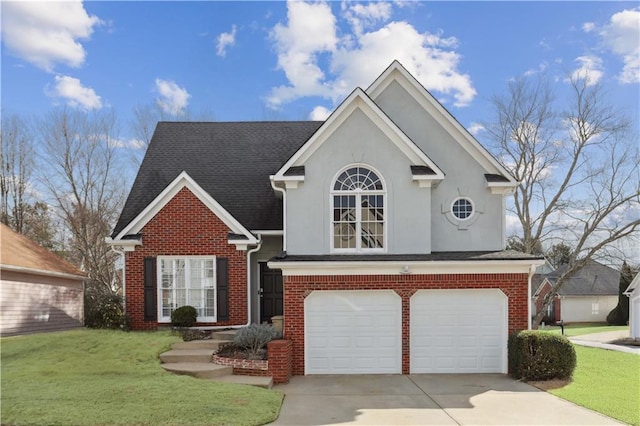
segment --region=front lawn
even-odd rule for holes
[[[179,424],[200,425],[259,425],[273,421],[277,416],[283,397],[280,392],[246,386],[220,383],[167,373],[160,366],[158,355],[179,339],[168,332],[141,333],[100,330],[80,330],[67,332],[39,334],[1,339],[1,424],[74,425],[105,425],[110,424],[145,425],[175,425]]]
[[[549,391],[551,393],[572,402],[632,425],[640,426],[640,355],[574,345],[577,357],[577,365],[573,375],[573,380],[567,386]]]
[[[564,326],[564,336],[571,337],[581,335],[613,331],[628,330],[630,326],[610,326],[606,324],[598,323],[593,324],[570,324]],[[561,332],[561,327],[557,326],[548,326],[540,331],[548,331],[560,334]]]

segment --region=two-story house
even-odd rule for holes
[[[284,336],[293,342],[293,374],[327,374],[453,372],[507,372],[507,333],[530,327],[529,289],[532,274],[543,259],[505,250],[505,198],[518,183],[402,65],[395,61],[365,91],[357,87],[324,122],[255,122],[159,123],[119,220],[109,241],[125,252],[125,307],[135,329],[152,329],[170,322],[170,311],[185,304],[197,307],[199,326],[238,327],[284,314]]]

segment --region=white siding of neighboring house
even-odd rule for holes
[[[605,322],[608,314],[618,304],[618,295],[614,296],[563,296],[561,303],[561,318],[565,323],[576,322]]]
[[[83,292],[83,285],[81,281],[41,275],[29,274],[3,270],[0,282],[0,335],[4,336],[40,332],[64,330],[81,327],[83,323],[83,311],[84,307]]]

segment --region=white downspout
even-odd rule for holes
[[[282,216],[283,214],[283,252],[286,252],[287,248],[286,243],[287,245],[286,230],[287,217],[286,210],[286,190],[275,185],[274,176],[269,177],[272,188],[276,191],[282,194],[283,211]]]
[[[247,323],[240,325],[212,326],[208,326],[194,327],[195,329],[206,330],[219,330],[236,329],[246,327],[251,324],[251,308],[252,304],[251,287],[251,254],[255,253],[261,249],[262,241],[261,234],[256,234],[258,238],[258,242],[256,247],[252,249],[247,251],[247,319]]]
[[[531,265],[530,270],[528,276],[528,289],[527,296],[528,316],[527,314],[528,322],[528,330],[532,330],[532,318],[531,314],[532,310],[532,299],[531,295],[532,283],[532,278],[535,273],[536,267],[535,265]]]
[[[111,245],[111,250],[116,253],[122,255],[122,297],[123,311],[126,316],[126,258],[124,250],[120,250],[116,249],[114,245]]]

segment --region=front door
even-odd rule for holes
[[[271,317],[281,315],[283,315],[283,278],[280,270],[273,270],[268,268],[266,263],[260,263],[260,323],[267,322],[271,323]]]

